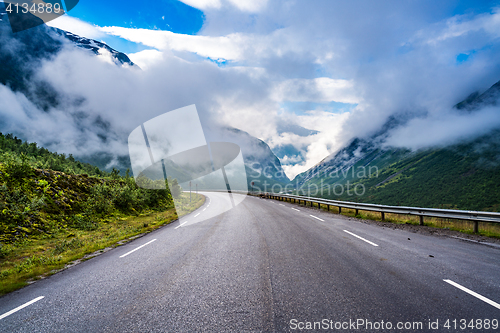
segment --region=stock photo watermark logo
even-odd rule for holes
[[[208,142],[195,105],[191,105],[186,107],[165,113],[146,122],[133,130],[128,139],[129,152],[133,174],[138,186],[147,189],[170,189],[176,210],[179,216],[185,205],[186,198],[181,195],[176,195],[174,189],[179,185],[185,191],[202,191],[216,192],[217,204],[209,210],[204,211],[201,216],[189,217],[179,217],[181,227],[198,223],[223,213],[235,207],[244,200],[248,192],[247,177],[242,153],[239,146],[230,142]]]
[[[78,4],[79,0],[4,0],[5,11],[6,11],[12,30],[14,33],[22,31],[44,24],[57,18],[65,14],[74,8]]]

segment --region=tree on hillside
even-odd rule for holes
[[[181,187],[178,183],[178,181],[177,179],[173,179],[173,180],[168,182],[169,184],[169,186],[170,192],[173,198],[179,198],[182,192],[182,188]]]

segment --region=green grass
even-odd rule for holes
[[[500,150],[500,145],[488,136],[472,143],[459,145],[447,148],[421,152],[391,165],[384,169],[381,169],[378,177],[362,179],[352,184],[353,188],[358,184],[363,185],[366,190],[365,194],[361,196],[349,196],[345,194],[341,196],[330,196],[331,199],[346,201],[357,201],[378,204],[435,208],[443,208],[486,211],[500,211],[500,162],[498,158]],[[396,175],[394,178],[387,180],[390,176]],[[381,184],[384,180],[388,181]]]
[[[177,219],[178,215],[182,216],[200,207],[205,202],[205,196],[194,194],[190,205],[189,200],[189,194],[184,193],[181,197],[182,205],[182,210],[177,213],[173,207],[161,212],[155,211],[148,211],[136,216],[128,216],[120,214],[111,218],[105,223],[100,223],[98,230],[82,230],[69,227],[64,229],[60,229],[54,233],[38,235],[17,241],[11,244],[5,244],[0,249],[0,295],[22,288],[32,281],[48,276],[63,268],[68,264],[87,255],[109,247],[119,246],[118,242],[142,234],[150,232]]]
[[[53,153],[32,143],[23,142],[11,135],[0,135],[0,295],[17,289],[32,281],[48,275],[76,259],[85,259],[88,254],[113,246],[118,242],[153,230],[176,219],[178,214],[183,215],[194,210],[204,202],[204,196],[195,196],[190,204],[189,195],[181,194],[181,189],[174,178],[168,185],[166,180],[152,180],[140,177],[135,181],[127,172],[125,177],[120,177],[117,170],[107,173],[92,165],[79,162],[71,156],[67,157],[63,154]],[[177,197],[181,204],[181,211],[175,211],[172,196]]]
[[[424,217],[424,225],[435,228],[454,230],[467,234],[474,234],[474,222],[465,220],[448,219],[429,217]],[[384,222],[388,222],[398,224],[407,224],[420,225],[419,216],[399,214],[386,213]],[[382,221],[381,214],[382,213],[359,210],[357,216],[355,209],[342,208],[341,213],[345,216],[354,217],[367,220]],[[495,238],[500,238],[500,223],[494,223],[480,222],[478,235]],[[339,208],[331,205],[329,212],[336,214],[339,214]],[[321,205],[322,210],[327,211],[327,205]],[[309,202],[307,206],[311,206]]]

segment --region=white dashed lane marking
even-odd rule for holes
[[[151,243],[157,240],[155,239],[152,240],[138,247],[133,250],[132,250],[121,256],[119,257],[122,258],[134,252]]]
[[[500,309],[500,304],[497,303],[463,286],[453,281],[446,279],[443,280],[443,281],[467,293],[499,309]]]
[[[12,310],[2,315],[0,315],[0,320],[3,319],[8,316],[34,303],[44,298],[44,296],[40,296],[40,297],[34,299]]]
[[[378,245],[364,238],[353,233],[346,230],[343,231],[351,235],[368,243],[376,247],[378,247]]]

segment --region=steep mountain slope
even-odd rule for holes
[[[77,36],[68,32],[42,25],[28,30],[16,33],[12,32],[3,4],[0,4],[0,65],[0,84],[8,86],[15,92],[21,92],[32,102],[43,110],[47,110],[51,107],[58,107],[61,97],[48,83],[37,78],[35,74],[43,60],[50,59],[63,49],[64,44],[70,44],[88,50],[97,55],[107,56],[116,64],[122,66],[135,66],[125,54],[119,52],[100,42]]]
[[[48,83],[40,80],[36,74],[42,61],[55,57],[65,46],[72,46],[87,50],[97,56],[107,56],[119,67],[136,67],[126,55],[111,48],[104,43],[78,36],[68,32],[43,25],[22,32],[12,33],[6,15],[1,15],[0,28],[0,78],[0,84],[7,86],[15,92],[22,94],[36,106],[47,113],[52,108],[57,108],[61,102],[74,104],[77,111],[72,117],[88,117],[87,112],[84,108],[79,108],[83,103],[80,97],[62,96]],[[234,129],[226,128],[217,130],[219,141],[227,141],[236,143],[241,147],[247,171],[249,188],[253,180],[255,186],[263,186],[265,181],[271,185],[278,183],[283,185],[289,182],[281,167],[279,159],[273,154],[268,145],[244,132]],[[109,171],[113,168],[120,169],[122,176],[130,167],[129,155],[118,155],[103,151],[88,155],[79,155],[77,151],[73,153],[80,161],[93,164],[104,170]],[[113,125],[98,116],[90,122],[94,127],[94,131],[99,131],[99,136],[104,143],[111,132],[115,131]],[[0,111],[0,132],[10,132],[2,124],[2,114]],[[127,143],[127,137],[122,137],[123,145]],[[0,4],[0,11],[4,11],[3,4]],[[13,133],[23,139],[21,133]],[[57,135],[53,138],[57,141]]]
[[[290,182],[283,169],[279,159],[265,142],[252,136],[246,132],[233,128],[226,127],[216,131],[217,135],[212,134],[209,136],[211,141],[222,141],[231,142],[239,145],[241,149],[246,169],[249,188],[251,190],[265,190],[270,191],[273,185],[276,185],[275,189],[280,189]]]
[[[58,34],[64,37],[72,42],[77,46],[84,49],[89,50],[96,55],[103,55],[108,54],[114,63],[119,66],[137,66],[131,61],[127,55],[121,52],[115,50],[104,43],[94,40],[82,37],[66,31],[58,29],[54,29]]]
[[[390,131],[405,123],[405,119],[401,120],[390,119],[381,131],[372,137],[365,139],[356,138],[346,147],[326,158],[313,168],[295,178],[293,183],[299,193],[315,195],[335,199],[385,204],[433,207],[450,207],[464,209],[500,210],[500,188],[497,184],[500,180],[500,130],[495,130],[476,139],[463,142],[447,147],[429,149],[413,152],[407,149],[384,147],[383,143]],[[500,98],[500,81],[481,94],[475,93],[455,106],[458,112],[473,112],[482,108],[497,105]]]
[[[305,193],[314,192],[316,188],[321,192],[321,188],[331,186],[335,184],[343,185],[361,178],[365,178],[390,164],[399,160],[411,152],[407,149],[395,148],[384,148],[382,144],[384,140],[388,135],[391,130],[406,123],[410,119],[410,115],[404,114],[397,117],[392,116],[378,132],[368,138],[356,138],[349,144],[334,154],[328,156],[315,166],[309,170],[297,176],[293,181],[295,188]]]
[[[434,149],[410,153],[400,160],[380,170],[378,178],[374,173],[371,178],[359,179],[350,185],[352,196],[345,191],[341,196],[331,195],[329,197],[343,200],[395,205],[476,210],[500,211],[500,130],[496,130],[475,140],[439,149]],[[353,190],[357,186],[358,193],[364,192],[358,197]]]
[[[454,106],[459,110],[473,111],[487,106],[497,106],[500,98],[500,81],[496,83],[485,92],[480,95],[478,91],[470,95],[463,101]]]

